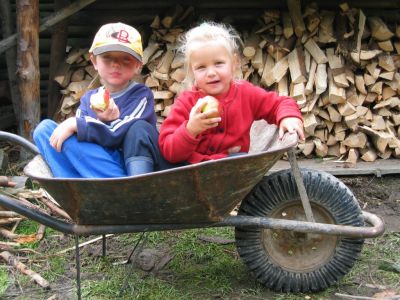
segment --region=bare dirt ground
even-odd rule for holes
[[[384,219],[387,232],[400,232],[400,174],[395,175],[386,175],[379,178],[375,176],[356,176],[340,177],[341,180],[352,190],[359,202],[362,209],[377,215]]]

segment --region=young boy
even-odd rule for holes
[[[142,46],[141,37],[138,31],[132,27],[122,23],[110,23],[102,26],[97,33],[89,51],[91,60],[101,79],[103,86],[97,89],[87,92],[82,98],[75,117],[70,117],[59,125],[51,120],[43,120],[34,131],[33,138],[42,155],[50,167],[55,177],[82,178],[103,178],[129,176],[151,172],[162,168],[163,161],[158,150],[156,123],[153,94],[147,87],[131,80],[140,72],[142,65]]]

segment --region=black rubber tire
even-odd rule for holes
[[[304,250],[297,240],[294,232],[280,231],[251,227],[244,228],[236,227],[235,234],[237,249],[241,258],[256,278],[265,286],[272,290],[280,292],[298,292],[321,291],[334,284],[352,268],[361,251],[364,240],[324,235],[320,239],[330,239],[319,243],[319,247],[307,248],[308,252]],[[326,219],[331,219],[330,223],[357,226],[363,226],[364,223],[361,210],[351,190],[335,177],[327,173],[318,171],[301,169],[305,187],[313,209],[320,212]],[[301,202],[294,178],[290,170],[284,170],[265,177],[247,196],[242,202],[239,211],[239,215],[261,216],[270,217],[278,212],[286,216],[280,208],[302,210]],[[275,250],[286,243],[293,244],[294,251],[290,250],[282,254]],[[305,217],[297,217],[293,219],[305,220]],[[308,256],[312,262],[308,265]],[[287,238],[289,234],[295,238]],[[318,254],[313,255],[315,249]],[[297,267],[297,261],[301,265]],[[277,241],[272,241],[277,237]],[[291,262],[295,262],[292,267]],[[322,258],[318,258],[320,254]]]

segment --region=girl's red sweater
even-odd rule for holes
[[[274,92],[267,91],[246,81],[233,81],[227,95],[222,98],[217,97],[222,107],[221,121],[219,125],[202,133],[195,138],[190,135],[186,128],[190,112],[198,99],[207,95],[195,89],[184,92],[177,97],[170,113],[163,123],[160,129],[159,145],[161,152],[166,159],[173,163],[183,162],[196,163],[203,161],[222,158],[228,156],[228,149],[235,147],[241,152],[248,152],[250,144],[250,129],[253,121],[263,119],[269,123],[278,125],[283,118],[290,117],[303,118],[295,100],[289,97],[281,96]]]

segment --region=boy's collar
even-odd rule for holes
[[[138,84],[137,82],[133,81],[131,81],[125,88],[119,91],[113,92],[112,92],[109,94],[113,97],[118,97],[124,94],[134,86]],[[105,86],[102,86],[99,88],[104,89],[105,89]]]

